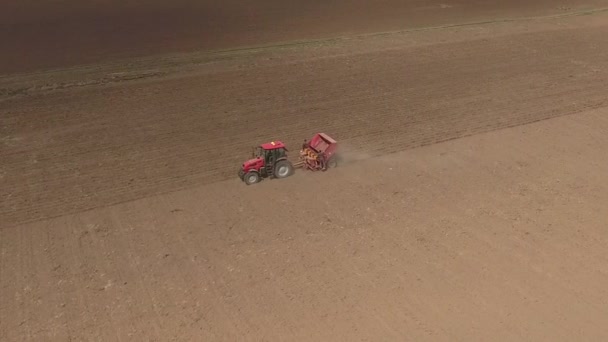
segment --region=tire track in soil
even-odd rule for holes
[[[324,59],[304,60],[290,65],[223,72],[196,77],[31,97],[26,105],[18,101],[10,102],[11,108],[1,129],[3,134],[19,136],[25,143],[2,147],[1,155],[5,161],[0,170],[7,185],[0,190],[2,201],[0,216],[10,226],[204,184],[236,178],[236,168],[247,155],[248,145],[266,140],[281,139],[294,146],[321,129],[353,149],[370,156],[377,156],[484,132],[542,120],[607,105],[604,90],[608,87],[606,72],[607,48],[597,49],[603,38],[603,30],[581,29],[500,37],[490,41],[468,41],[361,54],[354,59],[347,55]],[[575,59],[597,67],[593,73],[583,65],[565,62]],[[545,52],[539,56],[531,46]]]
[[[150,281],[145,279],[140,260],[146,260],[146,252],[155,249],[151,248],[141,251],[141,244],[134,243],[134,239],[141,241],[141,237],[133,238],[135,228],[130,224],[118,219],[115,212],[111,212],[110,215],[112,221],[112,225],[116,228],[116,232],[119,236],[118,241],[126,248],[117,248],[118,251],[126,251],[126,254],[119,258],[128,262],[116,264],[128,269],[123,273],[132,275],[127,277],[126,283],[131,287],[135,287],[140,296],[134,296],[129,299],[139,302],[131,306],[139,310],[137,317],[142,317],[139,323],[139,330],[135,326],[133,334],[141,334],[142,331],[153,331],[154,336],[160,339],[163,319],[158,306],[158,302],[152,294],[149,285]],[[147,312],[148,308],[152,313]],[[144,322],[151,322],[146,325]],[[147,232],[143,230],[140,232]]]

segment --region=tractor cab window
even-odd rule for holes
[[[286,149],[282,148],[278,149],[277,148],[276,154],[276,158],[278,159],[287,157],[286,156]]]
[[[267,163],[272,155],[272,151],[270,150],[266,150],[261,147],[261,146],[256,148],[255,156],[261,158]]]
[[[274,161],[275,155],[275,151],[273,150],[265,150],[265,161],[268,163],[272,164]]]
[[[263,147],[258,146],[257,148],[256,146],[255,153],[255,157],[265,157],[265,154],[263,149],[261,148]]]

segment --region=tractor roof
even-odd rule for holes
[[[265,143],[260,145],[263,149],[268,150],[276,149],[280,148],[284,148],[286,147],[283,142],[279,141],[271,141],[273,142]]]

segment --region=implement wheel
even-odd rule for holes
[[[333,155],[327,163],[327,167],[329,168],[333,168],[338,166],[338,160],[337,156]]]

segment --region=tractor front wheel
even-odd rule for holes
[[[282,160],[277,163],[275,169],[275,176],[278,178],[284,178],[290,176],[293,172],[294,168],[292,164],[288,161],[286,160]]]
[[[251,185],[259,182],[260,180],[260,176],[257,172],[253,171],[249,171],[244,177],[244,181],[247,185]]]

